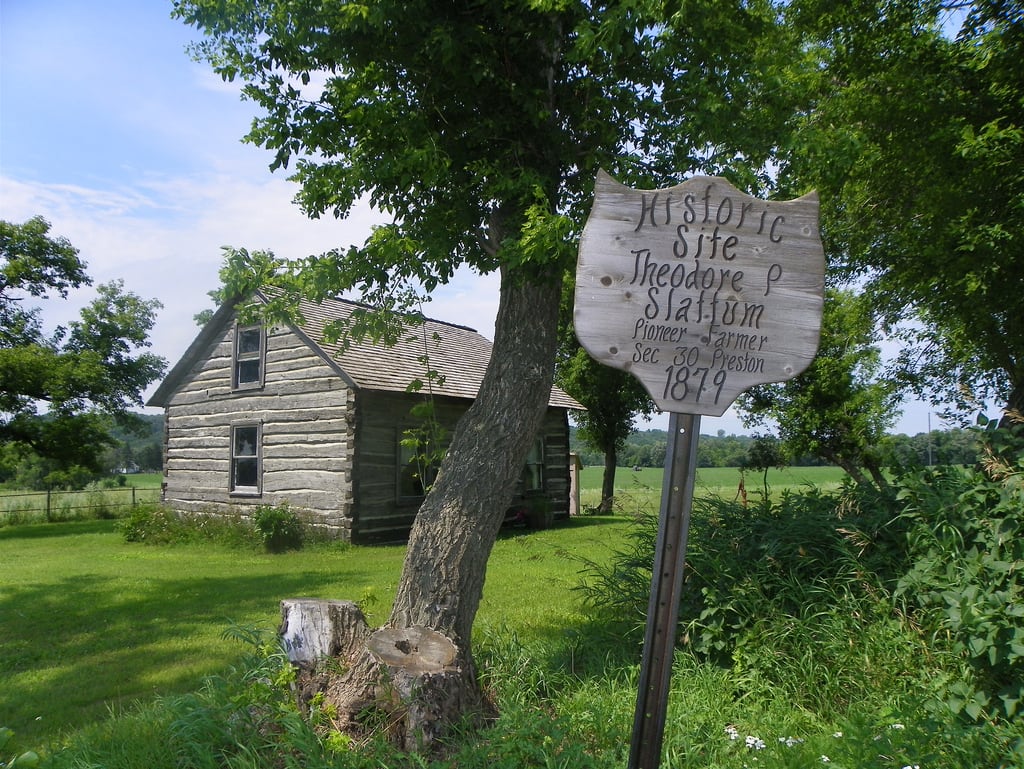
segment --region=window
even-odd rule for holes
[[[527,457],[521,480],[523,493],[544,491],[544,445],[543,438],[539,437],[534,441]]]
[[[238,425],[232,427],[231,456],[231,470],[230,489],[232,493],[256,495],[260,494],[261,478],[261,431],[259,425]]]
[[[255,388],[261,387],[263,383],[264,339],[263,327],[259,326],[237,326],[235,332],[233,385],[236,389]]]

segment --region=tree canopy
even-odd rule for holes
[[[814,108],[801,116],[789,175],[820,190],[823,234],[837,277],[858,281],[869,294],[888,330],[903,334],[902,381],[921,392],[966,405],[971,398],[994,397],[1011,407],[1024,408],[1024,162],[1024,5],[1018,0],[980,0],[971,3],[911,0],[861,0],[840,4],[813,0],[792,3],[793,17],[809,27],[821,65]]]
[[[876,485],[885,486],[879,447],[896,416],[898,399],[892,388],[878,376],[881,365],[874,315],[866,298],[850,292],[832,289],[827,291],[818,356],[804,372],[789,381],[755,387],[740,398],[750,424],[776,425],[785,452],[793,458],[808,454],[820,456],[841,467],[855,480],[867,484],[866,471]]]
[[[363,198],[392,217],[362,247],[315,256],[292,265],[304,293],[313,296],[354,288],[390,307],[402,296],[401,285],[431,291],[464,263],[483,273],[505,268],[531,277],[571,265],[598,166],[627,183],[667,183],[699,170],[724,172],[747,189],[767,182],[765,169],[777,142],[785,93],[749,77],[750,72],[782,62],[787,52],[777,42],[776,11],[770,2],[697,4],[665,10],[660,3],[613,4],[480,2],[467,9],[423,1],[332,5],[311,0],[228,4],[198,0],[177,1],[175,14],[208,34],[193,50],[226,79],[243,81],[243,94],[260,108],[247,139],[273,152],[272,169],[289,168],[299,186],[296,199],[307,214],[344,216]]]
[[[116,281],[96,286],[97,296],[81,310],[79,319],[45,334],[40,308],[23,305],[25,298],[66,297],[69,290],[90,282],[77,250],[66,239],[49,236],[50,225],[38,216],[21,225],[0,221],[0,315],[4,322],[0,330],[0,439],[4,446],[5,466],[13,466],[17,455],[33,459],[38,467],[36,482],[43,485],[79,485],[100,472],[103,448],[111,444],[110,419],[129,420],[128,408],[142,405],[141,391],[164,371],[164,359],[140,349],[150,346],[147,338],[160,302],[141,299]]]

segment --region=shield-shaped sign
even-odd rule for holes
[[[815,192],[791,201],[764,201],[742,193],[722,177],[694,177],[677,186],[660,190],[635,190],[620,184],[600,170],[596,181],[594,203],[581,238],[576,278],[574,326],[581,345],[599,362],[634,373],[662,411],[720,416],[741,392],[757,384],[789,380],[804,370],[815,356],[819,339],[824,289],[824,257],[818,227],[818,199]]]

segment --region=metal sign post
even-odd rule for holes
[[[670,685],[686,549],[695,478],[700,416],[672,413],[670,418],[668,450],[662,492],[662,497],[643,656],[641,666],[629,764],[629,769],[655,769],[659,766]]]

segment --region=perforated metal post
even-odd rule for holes
[[[652,582],[628,769],[655,769],[659,768],[670,686],[681,590],[696,470],[697,445],[700,426],[700,415],[671,413],[658,533],[654,558]]]

